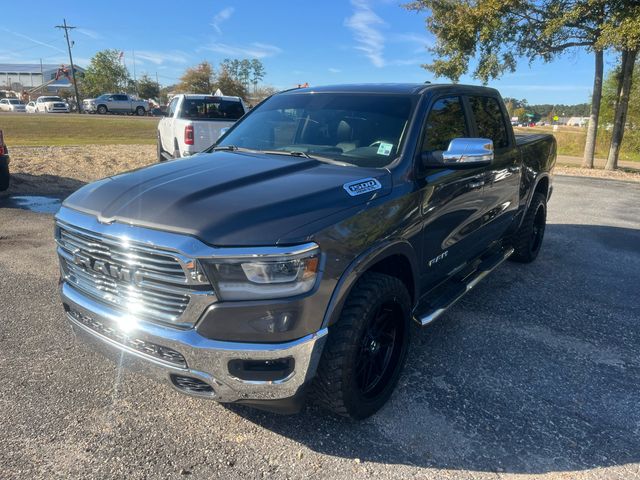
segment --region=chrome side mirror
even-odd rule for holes
[[[494,154],[493,143],[491,139],[481,138],[456,138],[450,141],[447,151],[442,152],[442,163],[446,166],[464,165],[469,167],[474,166],[481,166],[490,164],[494,158]]]

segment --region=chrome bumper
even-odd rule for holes
[[[261,344],[215,341],[203,337],[193,329],[177,329],[141,321],[136,322],[129,328],[132,320],[127,314],[98,303],[79,293],[65,282],[61,284],[61,295],[70,322],[77,335],[88,341],[99,351],[129,368],[167,382],[182,393],[209,398],[222,402],[232,402],[240,400],[279,400],[294,396],[315,374],[327,333],[326,328],[295,341],[276,344]],[[294,369],[287,377],[276,381],[249,381],[240,379],[230,374],[228,365],[231,360],[276,360],[293,357]],[[153,345],[180,354],[184,361],[184,366],[164,360],[143,352],[141,348],[134,348],[135,345]],[[172,375],[194,378],[211,386],[212,392],[196,393],[181,388],[172,381]],[[118,333],[110,337],[78,320],[82,315],[97,321],[107,327],[102,330]]]

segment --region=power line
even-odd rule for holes
[[[70,43],[68,31],[78,27],[72,26],[68,26],[66,23],[66,19],[63,19],[63,25],[58,25],[54,28],[64,29],[65,33],[65,36],[68,48],[69,57],[71,69],[73,82],[77,108],[79,113],[82,113],[82,108],[78,91],[75,72],[71,50],[71,43]]]

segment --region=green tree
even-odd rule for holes
[[[526,109],[522,107],[518,107],[520,108],[516,108],[513,112],[513,116],[518,118],[519,121],[523,121],[526,120],[525,113],[526,115]]]
[[[530,62],[539,59],[548,62],[570,49],[585,48],[594,54],[595,70],[590,120],[584,156],[584,166],[592,167],[600,108],[603,73],[603,48],[599,42],[602,30],[620,1],[616,0],[415,0],[405,7],[416,11],[431,10],[426,22],[427,27],[436,37],[436,44],[431,50],[436,60],[423,66],[438,76],[445,76],[455,81],[471,69],[470,60],[475,60],[473,75],[485,83],[515,69],[519,58],[527,58]]]
[[[238,80],[233,78],[225,68],[221,68],[220,74],[217,77],[214,90],[216,88],[221,90],[224,95],[235,96],[246,98],[248,93],[244,85]]]
[[[92,58],[89,65],[85,71],[84,78],[79,83],[83,97],[95,97],[104,93],[117,92],[124,91],[127,87],[130,78],[127,68],[120,61],[120,53],[117,49],[98,51]]]
[[[225,70],[232,79],[240,82],[248,91],[249,85],[252,85],[255,93],[258,83],[263,79],[266,73],[264,66],[260,60],[255,58],[250,60],[246,59],[241,60],[237,59],[231,59],[227,58],[222,61],[220,65],[220,70]]]
[[[244,59],[240,61],[239,75],[238,79],[242,84],[246,88],[244,89],[248,88],[249,82],[251,76],[252,68],[252,64],[248,59]]]
[[[257,86],[259,82],[263,79],[266,73],[264,66],[260,60],[255,58],[251,60],[251,78],[250,80],[253,87],[254,96],[257,92]]]
[[[138,80],[136,89],[138,94],[140,98],[145,99],[158,99],[160,93],[160,89],[159,85],[156,81],[151,79],[147,74],[143,74]]]
[[[182,93],[195,93],[210,94],[215,90],[214,86],[216,81],[215,73],[213,68],[209,62],[204,61],[194,67],[187,68],[185,72],[180,79],[180,83],[176,86],[176,91]]]
[[[235,80],[239,80],[240,76],[240,60],[236,59],[231,59],[227,58],[222,61],[220,65],[222,69],[226,70],[231,77]]]
[[[621,52],[621,63],[617,78],[616,98],[610,149],[605,167],[608,170],[616,170],[618,163],[619,155],[625,132],[630,99],[633,86],[634,69],[640,48],[640,6],[636,0],[619,0],[621,7],[616,10],[609,22],[605,25],[601,39],[601,44],[605,47],[613,47]]]

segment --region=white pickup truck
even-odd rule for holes
[[[216,96],[200,94],[180,94],[173,97],[168,107],[166,116],[159,121],[157,136],[157,152],[159,161],[189,156],[202,151],[211,146],[223,132],[245,114],[246,109],[241,97],[223,96]]]

